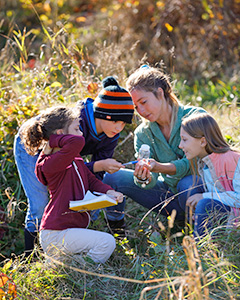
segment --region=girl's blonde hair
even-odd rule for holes
[[[171,125],[173,125],[176,119],[177,114],[180,102],[174,93],[168,75],[164,74],[163,72],[156,68],[145,65],[136,70],[135,72],[130,75],[126,82],[127,88],[130,92],[135,89],[139,90],[143,90],[147,92],[152,92],[158,99],[158,93],[157,95],[158,88],[162,88],[166,100],[172,108],[172,116]]]
[[[70,125],[79,115],[79,110],[75,110],[62,106],[55,107],[49,108],[42,112],[38,117],[28,120],[22,127],[20,134],[22,143],[23,143],[28,154],[33,155],[40,149],[44,141],[48,141],[51,134],[55,133],[56,129],[65,129],[67,130]]]
[[[226,142],[216,121],[210,114],[206,113],[192,114],[184,119],[183,120],[181,125],[184,131],[185,131],[191,136],[195,138],[200,139],[201,137],[205,137],[207,144],[205,149],[208,154],[215,153],[224,153],[232,149],[230,147]]]

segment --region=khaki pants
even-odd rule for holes
[[[64,230],[42,230],[40,233],[40,242],[42,247],[44,251],[48,256],[53,258],[58,259],[60,253],[73,254],[86,253],[94,262],[98,263],[102,263],[106,262],[113,252],[116,246],[114,237],[107,233],[88,229],[80,228],[72,228]]]

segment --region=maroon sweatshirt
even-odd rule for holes
[[[50,195],[50,200],[44,211],[41,223],[40,230],[44,229],[57,230],[63,230],[69,228],[85,228],[88,226],[90,219],[89,214],[86,212],[79,213],[69,209],[69,201],[76,200],[80,200],[84,198],[82,185],[75,169],[72,163],[74,161],[76,164],[84,185],[85,191],[90,190],[91,192],[96,191],[105,193],[112,188],[108,185],[102,183],[85,165],[83,160],[79,154],[85,144],[85,140],[83,136],[69,135],[56,135],[54,134],[50,136],[49,142],[51,148],[59,147],[61,150],[53,154],[47,155],[41,152],[36,164],[35,172],[39,181],[48,187]]]

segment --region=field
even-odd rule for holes
[[[107,75],[115,76],[124,87],[128,75],[141,64],[148,63],[170,73],[175,92],[182,103],[203,107],[216,118],[226,139],[230,144],[239,149],[240,131],[239,98],[240,94],[239,69],[239,25],[237,21],[239,1],[197,1],[192,7],[189,2],[179,1],[172,7],[171,1],[155,1],[151,4],[137,1],[84,1],[78,7],[75,1],[21,1],[2,1],[5,6],[1,24],[0,53],[0,188],[1,223],[0,232],[0,299],[102,299],[106,300],[181,299],[240,299],[240,228],[228,229],[216,223],[214,237],[210,234],[198,244],[192,239],[192,225],[174,222],[174,215],[167,220],[153,212],[149,212],[128,198],[126,210],[127,236],[123,239],[116,235],[117,245],[115,252],[105,265],[96,265],[87,258],[72,256],[50,268],[46,265],[43,253],[38,245],[29,260],[23,259],[24,243],[23,231],[25,213],[27,208],[26,199],[18,176],[13,154],[13,141],[19,127],[24,121],[38,114],[40,110],[56,104],[75,105],[78,100],[88,97],[95,98],[101,87],[100,81]],[[127,125],[121,135],[120,141],[113,156],[122,163],[134,159],[133,132],[141,120],[136,113],[133,124]],[[103,210],[93,226],[103,231],[108,231]],[[160,29],[162,36],[161,44],[157,38]],[[216,26],[221,26],[222,32],[216,30]]]

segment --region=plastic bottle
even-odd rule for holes
[[[139,154],[138,157],[141,161],[143,159],[147,162],[150,157],[150,146],[146,144],[142,144],[139,150]]]
[[[143,162],[148,163],[148,159],[150,158],[150,146],[146,144],[142,144],[139,150],[138,157],[139,161],[140,159],[139,163],[142,164]],[[143,188],[147,186],[145,185],[148,184],[148,180],[144,179],[143,180],[139,180],[139,181],[141,184]]]

